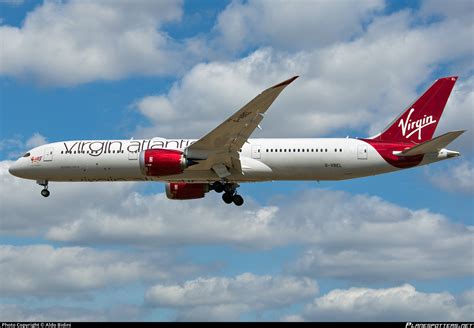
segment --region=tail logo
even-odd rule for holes
[[[418,140],[421,140],[422,134],[422,129],[428,126],[437,122],[431,115],[429,116],[424,115],[424,117],[415,121],[410,120],[412,113],[416,110],[412,107],[405,121],[404,119],[400,119],[398,127],[401,127],[402,135],[406,138],[408,138],[414,134],[418,132]]]

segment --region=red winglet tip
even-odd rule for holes
[[[277,87],[285,86],[291,83],[300,76],[295,76],[282,82],[278,84],[273,86],[272,88],[279,88]]]

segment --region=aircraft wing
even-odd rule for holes
[[[230,175],[229,170],[233,169],[241,174],[241,169],[239,155],[239,151],[262,120],[264,116],[264,114],[285,87],[295,80],[299,76],[295,76],[265,90],[213,130],[203,137],[185,149],[185,153],[187,158],[198,161],[198,164],[188,168],[188,170],[196,170],[213,169],[216,174],[221,178]]]
[[[397,154],[397,156],[413,156],[418,155],[435,152],[438,152],[449,144],[466,131],[464,129],[459,131],[455,131],[449,132],[427,141],[417,145],[411,148],[404,150]]]

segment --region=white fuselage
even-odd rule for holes
[[[144,150],[161,148],[183,150],[196,140],[186,139],[168,139],[154,138],[142,140],[95,140],[58,142],[40,146],[29,151],[29,156],[20,158],[10,169],[11,174],[27,179],[53,181],[143,181],[190,182],[212,182],[220,179],[213,170],[196,170],[190,167],[181,174],[161,177],[151,177],[143,174],[139,162],[139,153]],[[348,138],[321,138],[319,139],[249,139],[239,153],[243,174],[232,171],[226,180],[230,182],[249,182],[279,180],[340,180],[379,174],[398,170],[400,169],[391,165],[369,144],[361,140]],[[420,165],[428,164],[442,159],[437,153],[425,155]]]

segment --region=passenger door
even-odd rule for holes
[[[360,160],[364,160],[368,159],[367,146],[368,145],[359,145],[358,148],[357,158]]]

